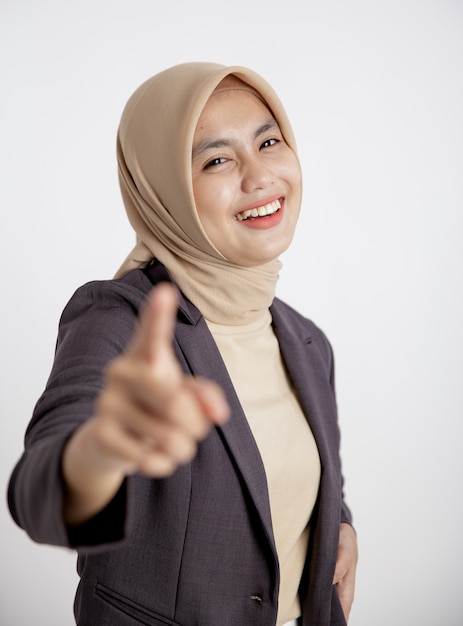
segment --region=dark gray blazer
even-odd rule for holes
[[[79,289],[67,305],[61,319],[54,365],[45,391],[37,404],[26,434],[25,451],[11,477],[8,497],[12,517],[37,542],[76,547],[78,554],[78,569],[81,579],[76,597],[75,612],[77,623],[84,626],[134,626],[139,624],[162,626],[273,626],[276,622],[279,581],[279,567],[274,543],[265,472],[256,444],[212,336],[198,310],[181,296],[175,335],[175,352],[185,372],[214,379],[225,389],[233,416],[225,426],[214,429],[200,446],[196,460],[178,469],[172,477],[158,481],[139,476],[130,477],[107,508],[87,523],[75,528],[66,528],[61,519],[62,478],[60,471],[60,458],[64,444],[75,428],[92,414],[94,400],[102,384],[104,364],[122,352],[132,334],[138,310],[154,284],[170,278],[160,263],[143,270],[135,270],[118,281],[96,281]],[[332,585],[340,521],[351,523],[350,513],[343,500],[338,427],[334,389],[332,353],[327,339],[315,325],[277,299],[271,307],[274,329],[288,370],[318,445],[322,468],[319,496],[312,518],[310,543],[300,589],[304,626],[346,626],[336,590]]]

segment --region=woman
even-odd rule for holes
[[[78,625],[166,624],[189,626],[279,626],[300,618],[301,625],[345,625],[353,598],[357,549],[349,511],[343,500],[332,352],[321,330],[274,297],[282,252],[291,244],[301,203],[301,176],[292,129],[277,95],[261,77],[246,68],[189,62],[164,71],[144,83],[132,96],[123,113],[118,136],[118,158],[121,188],[128,215],[137,235],[137,245],[121,267],[115,280],[90,283],[77,291],[62,314],[54,366],[26,434],[26,449],[11,478],[9,499],[12,516],[36,541],[77,548],[80,581],[74,609]]]

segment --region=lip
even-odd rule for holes
[[[285,197],[280,195],[276,194],[260,200],[253,203],[240,208],[234,215],[234,217],[240,213],[246,210],[250,210],[264,206],[278,200],[283,203]]]
[[[267,229],[272,228],[279,224],[282,221],[285,207],[285,196],[274,195],[273,196],[266,198],[254,203],[245,206],[235,213],[235,217],[240,213],[246,210],[250,210],[264,206],[278,200],[280,203],[280,209],[274,213],[270,215],[258,217],[250,217],[245,220],[236,220],[239,224],[252,229]]]

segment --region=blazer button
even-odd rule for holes
[[[256,602],[260,605],[262,604],[263,600],[261,596],[253,594],[254,595],[250,595],[249,598],[250,599]]]

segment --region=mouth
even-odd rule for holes
[[[277,199],[265,205],[251,209],[247,209],[235,215],[234,219],[238,221],[244,221],[257,218],[264,218],[273,215],[279,211],[281,207],[281,203],[279,199]]]

